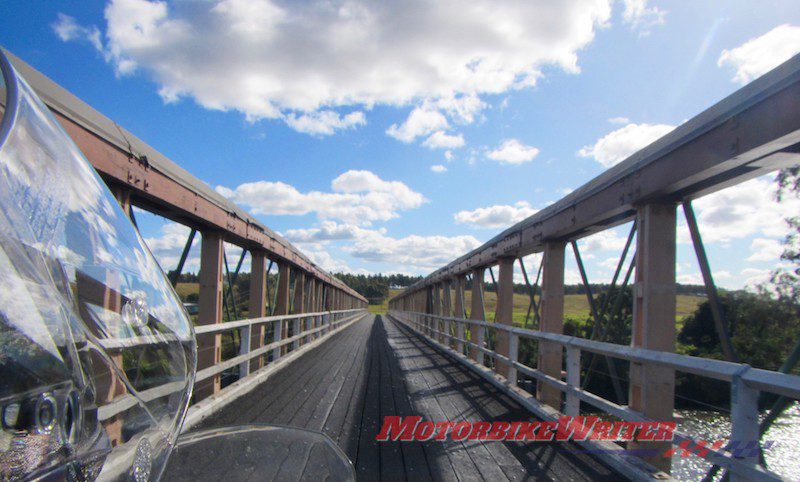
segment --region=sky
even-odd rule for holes
[[[424,2],[225,0],[189,1],[110,0],[106,2],[5,0],[0,5],[0,17],[10,19],[0,32],[0,44],[278,231],[325,269],[350,272],[427,274],[560,198],[800,51],[800,12],[795,1],[684,1],[611,0]],[[783,219],[800,211],[799,201],[774,202],[775,183],[769,175],[696,200],[695,209],[717,283],[730,289],[756,285],[777,267],[787,227]],[[140,210],[136,212],[141,233],[166,271],[175,267],[189,229]],[[580,249],[591,282],[609,281],[630,226],[622,226],[581,240]],[[677,279],[684,284],[701,282],[688,231],[679,212]],[[578,282],[578,270],[571,255],[567,258],[566,281]],[[187,270],[198,269],[199,244],[193,246]],[[241,249],[228,247],[229,263],[235,264]],[[536,271],[537,256],[531,256],[526,269]]]

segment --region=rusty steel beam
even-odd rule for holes
[[[477,267],[496,265],[502,257],[519,257],[542,251],[546,242],[555,240],[568,241],[581,238],[634,219],[637,206],[647,203],[679,202],[695,198],[800,162],[800,54],[727,97],[666,135],[595,178],[559,201],[506,230],[486,243],[431,274],[405,291],[409,293],[444,279],[467,273]]]
[[[124,188],[131,192],[131,204],[200,231],[216,230],[223,233],[225,241],[249,250],[260,249],[266,251],[271,259],[285,262],[316,279],[340,289],[366,304],[366,299],[318,266],[282,237],[259,222],[247,212],[226,199],[150,146],[9,52],[4,50],[14,66],[51,110],[62,126],[111,189]]]

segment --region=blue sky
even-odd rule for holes
[[[559,2],[449,2],[429,3],[295,2],[229,0],[158,2],[139,0],[37,2],[8,0],[0,4],[0,15],[10,20],[0,34],[1,44],[289,238],[323,267],[338,271],[426,273],[554,201],[800,50],[800,11],[794,1],[665,2],[582,0]],[[774,204],[769,179],[758,179],[697,202],[696,209],[719,285],[737,288],[760,281],[779,264],[780,241],[786,233],[781,218],[798,211],[797,203]],[[173,267],[188,230],[146,213],[139,213],[142,232],[166,270]],[[623,227],[585,240],[581,245],[591,280],[608,280],[626,234]],[[684,282],[699,282],[698,269],[680,221],[678,279]],[[574,261],[568,260],[567,281],[578,280]]]

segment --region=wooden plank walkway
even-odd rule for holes
[[[588,454],[569,452],[578,448],[571,444],[456,441],[436,442],[376,442],[375,438],[386,415],[418,415],[429,421],[511,421],[532,419],[528,412],[477,375],[438,352],[406,328],[383,317],[370,315],[339,333],[270,378],[262,385],[203,422],[197,429],[252,424],[271,424],[304,427],[323,431],[337,443],[353,462],[360,480],[577,480],[622,480],[619,475]]]

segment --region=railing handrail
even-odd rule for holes
[[[299,313],[284,315],[274,315],[265,317],[245,319],[213,324],[201,325],[194,327],[195,334],[203,334],[216,333],[258,324],[262,324],[280,321],[286,321],[330,314],[336,314],[365,311],[361,308],[356,309],[327,311],[304,313]]]
[[[586,339],[574,336],[538,331],[485,321],[443,316],[410,311],[403,312],[448,321],[460,322],[499,330],[526,338],[557,343],[564,347],[573,347],[592,353],[639,363],[645,362],[680,371],[728,382],[738,377],[753,388],[793,398],[800,398],[800,377],[775,371],[756,368],[746,364],[660,351]],[[457,341],[469,344],[492,356],[502,356],[482,347],[478,347],[466,340],[459,339],[447,333],[440,333]]]

